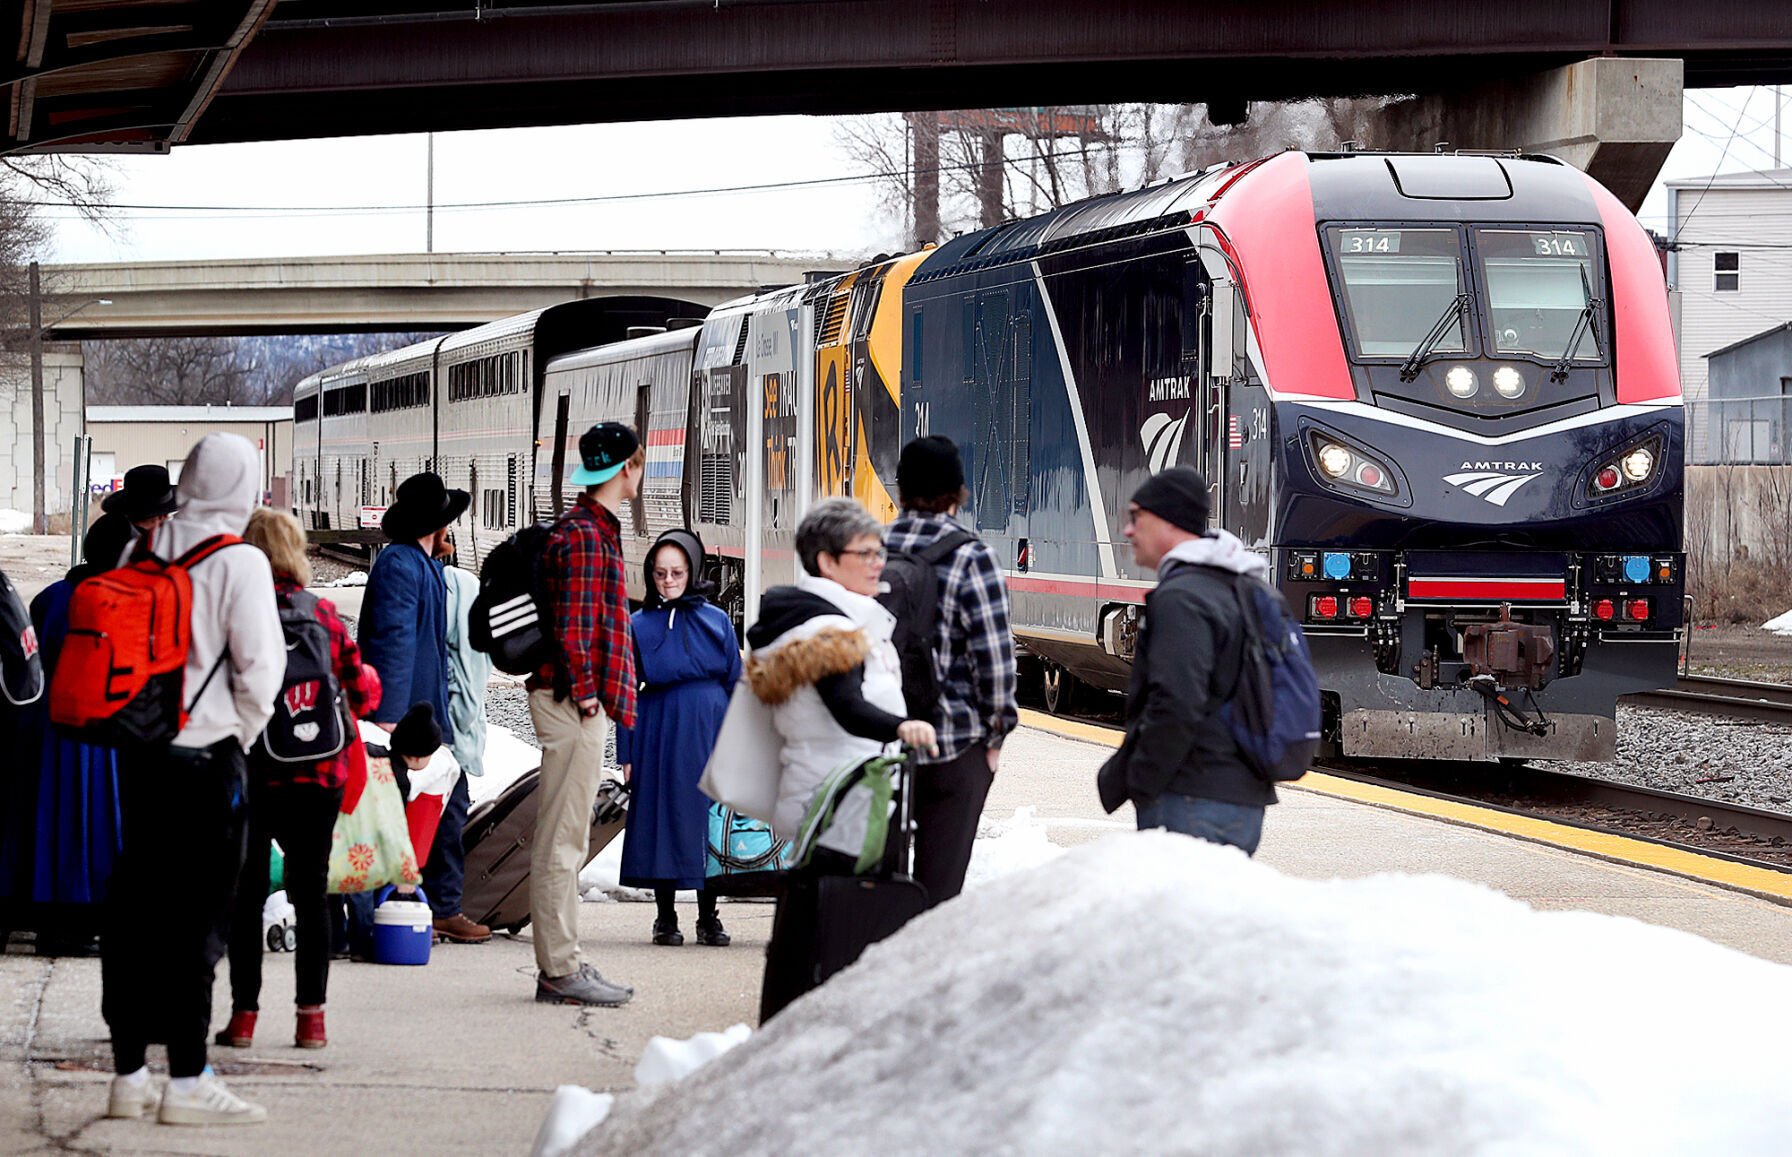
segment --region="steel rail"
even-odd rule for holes
[[[1688,675],[1679,677],[1674,688],[1631,694],[1622,697],[1621,701],[1630,705],[1658,709],[1677,710],[1770,722],[1792,724],[1792,685]]]

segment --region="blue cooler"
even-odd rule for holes
[[[395,888],[388,884],[377,893],[374,917],[373,942],[374,959],[377,963],[392,965],[426,965],[429,961],[433,932],[433,914],[421,889],[416,889],[414,901],[394,897]]]

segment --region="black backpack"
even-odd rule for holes
[[[279,615],[285,640],[286,664],[281,690],[273,714],[253,750],[258,758],[278,764],[313,764],[341,753],[348,741],[340,683],[335,676],[330,631],[317,617],[318,596],[302,591],[280,598]]]
[[[36,631],[24,604],[8,578],[0,572],[0,701],[13,707],[25,706],[40,699],[46,687]]]
[[[941,594],[937,566],[962,546],[976,540],[976,536],[965,530],[954,530],[928,546],[915,550],[890,550],[882,576],[883,588],[877,600],[896,617],[892,641],[900,660],[903,694],[911,718],[935,721],[941,693],[934,666],[934,647]]]
[[[540,560],[553,528],[553,522],[541,522],[519,530],[488,553],[480,574],[480,591],[470,610],[469,641],[474,648],[491,656],[495,668],[513,675],[532,674],[554,659],[554,650],[547,626],[550,618],[542,593],[539,571]]]

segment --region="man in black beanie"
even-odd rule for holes
[[[1233,583],[1268,577],[1268,563],[1226,530],[1207,531],[1208,487],[1201,473],[1179,465],[1148,479],[1133,495],[1123,530],[1140,568],[1157,570],[1159,583],[1148,597],[1136,647],[1126,705],[1127,735],[1121,747],[1097,774],[1102,806],[1111,813],[1128,800],[1135,805],[1138,829],[1163,828],[1254,852],[1260,840],[1265,807],[1277,801],[1273,787],[1252,772],[1218,710],[1235,691],[1243,660],[1240,608]]]
[[[936,905],[961,893],[981,812],[999,763],[1002,742],[1018,721],[1015,699],[1015,661],[1006,588],[993,552],[953,518],[966,495],[962,462],[956,444],[942,436],[924,436],[903,447],[896,472],[902,512],[885,533],[889,559],[884,572],[890,608],[899,618],[894,639],[903,667],[904,691],[910,714],[936,726],[938,753],[922,756],[914,775],[915,850],[913,872]],[[919,638],[929,611],[933,612],[931,638]],[[927,606],[902,605],[904,595]],[[930,569],[934,583],[924,581]]]

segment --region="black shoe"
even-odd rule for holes
[[[653,926],[652,939],[653,944],[663,946],[682,946],[684,942],[684,937],[675,920],[656,919]]]
[[[700,919],[697,926],[696,941],[699,945],[722,947],[730,945],[731,937],[725,930],[719,919],[704,920]]]

